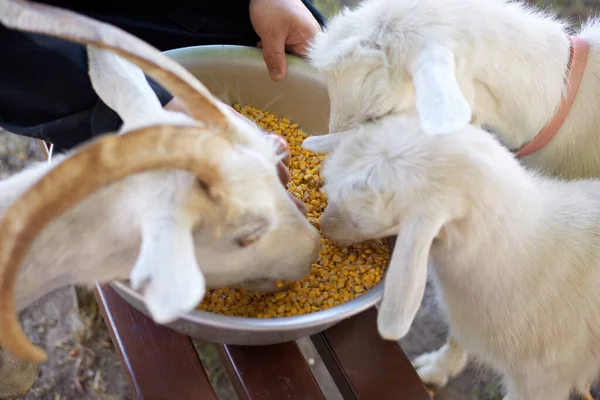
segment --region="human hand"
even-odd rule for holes
[[[261,39],[257,46],[263,48],[264,58],[272,80],[278,81],[284,78],[287,72],[287,65],[285,55],[286,51],[299,56],[306,55],[309,43],[321,29],[320,25],[303,3],[299,0],[250,0],[249,10],[251,22],[256,32]]]

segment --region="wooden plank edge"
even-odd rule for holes
[[[219,400],[215,392],[190,338],[165,326],[157,325],[153,321],[124,301],[118,293],[108,284],[97,284],[94,292],[101,312],[118,355],[124,368],[134,396],[140,400],[190,400],[194,399],[211,400]],[[152,371],[152,376],[148,376],[148,371],[139,372],[140,365],[145,368],[160,359],[160,366],[166,370],[170,368],[180,369],[184,366],[185,370],[180,379],[165,380],[163,375],[157,370]],[[143,349],[143,357],[138,360],[132,360],[130,353],[130,346],[150,344]],[[185,360],[177,359],[169,354],[165,354],[165,349],[179,348],[179,352],[186,355]],[[132,316],[128,324],[123,323],[118,313],[128,314]],[[158,337],[160,346],[151,347]],[[152,388],[157,386],[161,387],[158,391]]]
[[[310,400],[326,400],[324,395],[301,351],[295,342],[289,342],[270,346],[233,346],[221,344],[216,345],[221,360],[236,392],[241,400],[305,399]]]
[[[346,320],[325,331],[311,337],[312,341],[328,369],[342,396],[346,400],[370,400],[375,395],[367,390],[377,384],[377,390],[382,391],[384,387],[384,382],[397,382],[398,386],[391,386],[383,392],[376,394],[378,400],[394,399],[419,400],[432,400],[430,393],[421,380],[405,354],[397,342],[383,340],[378,334],[376,325],[377,311],[374,307]],[[365,385],[369,381],[373,386]],[[408,398],[404,393],[408,393]]]

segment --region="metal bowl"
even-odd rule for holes
[[[326,86],[309,64],[301,58],[288,56],[288,71],[285,80],[275,83],[270,80],[262,56],[262,51],[255,48],[232,46],[200,46],[173,50],[166,53],[194,74],[212,93],[229,103],[245,103],[289,119],[298,124],[307,132],[314,134],[325,134],[328,128],[329,102]],[[269,345],[291,341],[321,332],[337,323],[377,304],[382,297],[383,287],[381,282],[363,295],[343,304],[329,309],[298,316],[266,319],[235,317],[197,310],[192,311],[167,326],[175,330],[204,341],[237,345]],[[145,314],[149,315],[141,296],[124,282],[112,281],[111,285],[128,303]]]

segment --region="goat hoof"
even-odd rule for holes
[[[37,373],[37,364],[23,361],[17,359],[2,349],[0,349],[0,399],[15,399],[24,397],[30,390],[34,383]]]
[[[415,359],[412,363],[422,381],[428,386],[432,386],[438,389],[445,387],[449,379],[459,374],[465,367],[467,363],[467,353],[459,344],[456,340],[451,337],[443,346],[437,350],[432,352],[423,354]]]
[[[440,351],[434,351],[436,352],[426,353],[416,358],[412,363],[415,368],[420,378],[429,390],[432,387],[438,390],[445,387],[450,377],[450,373],[444,366],[442,355]]]
[[[417,369],[417,373],[422,381],[426,384],[427,388],[433,387],[439,390],[445,387],[449,379],[449,376],[446,372],[435,366],[425,366]]]

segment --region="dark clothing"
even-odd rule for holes
[[[55,151],[60,152],[67,150],[97,135],[117,130],[122,122],[116,113],[106,106],[93,91],[87,72],[87,57],[84,46],[54,38],[11,30],[0,24],[0,127],[14,133],[47,141],[54,144]],[[145,0],[120,0],[117,13],[105,3],[86,0],[46,0],[40,2],[66,8],[118,27],[138,37],[162,51],[189,46],[220,44],[255,46],[259,39],[250,22],[247,0],[221,0],[209,2],[185,0],[169,0],[167,5]],[[151,78],[146,77],[163,106],[173,97]],[[320,24],[324,25],[324,19],[312,4],[311,0],[302,0]]]

